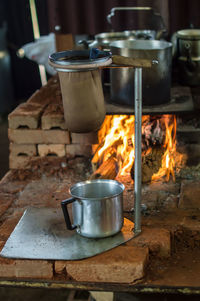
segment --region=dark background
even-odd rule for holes
[[[41,35],[46,35],[51,32],[55,32],[55,26],[60,25],[60,33],[72,33],[73,35],[82,34],[94,35],[98,33],[110,31],[111,29],[105,17],[109,14],[112,7],[125,6],[150,6],[161,14],[167,29],[168,34],[165,39],[170,40],[172,34],[178,30],[192,26],[196,28],[200,28],[200,0],[111,0],[35,0],[37,11]],[[12,85],[14,94],[12,107],[15,107],[21,100],[25,100],[37,89],[41,87],[41,83],[38,71],[38,67],[36,63],[31,61],[26,58],[19,58],[15,53],[21,46],[34,40],[33,35],[29,4],[29,0],[0,0],[0,28],[6,21],[7,28],[6,41],[11,60]],[[112,19],[112,26],[115,31],[135,29],[153,29],[147,12],[140,13],[130,12],[117,12]]]

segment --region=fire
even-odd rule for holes
[[[115,116],[108,115],[105,120],[98,134],[99,138],[99,144],[96,149],[92,161],[93,165],[97,165],[98,169],[95,173],[100,173],[102,172],[106,175],[108,175],[106,169],[115,169],[115,173],[109,172],[111,177],[130,175],[134,162],[134,115],[113,115]],[[162,157],[161,164],[156,172],[152,175],[151,180],[156,180],[165,177],[168,182],[171,175],[174,180],[175,176],[174,170],[175,166],[176,140],[176,120],[175,116],[169,115],[163,115],[156,119],[153,117],[146,115],[142,117],[142,155],[144,159],[151,154],[153,149],[158,149],[158,144],[162,151]]]
[[[156,180],[162,177],[166,176],[166,180],[169,181],[170,177],[171,174],[173,178],[174,181],[175,179],[175,175],[174,171],[175,167],[175,163],[176,145],[176,119],[174,115],[173,117],[173,121],[170,125],[170,119],[171,119],[169,115],[164,115],[164,120],[166,132],[165,133],[165,140],[164,144],[165,152],[162,159],[162,165],[158,172],[152,176],[152,180]]]

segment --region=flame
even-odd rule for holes
[[[103,124],[98,134],[99,143],[91,163],[101,166],[101,164],[111,158],[115,160],[117,168],[116,176],[125,176],[129,174],[134,163],[135,152],[134,149],[134,115],[107,115]],[[149,115],[142,116],[142,135],[144,138],[143,147],[146,147],[145,155],[149,154],[152,150],[150,142],[154,144],[160,142],[164,152],[161,166],[158,172],[152,176],[152,180],[157,180],[165,176],[167,181],[170,179],[170,175],[175,180],[174,166],[175,167],[176,139],[176,120],[175,116],[169,115],[164,115],[158,119],[152,121]]]
[[[164,146],[165,152],[162,159],[162,165],[158,172],[152,176],[152,180],[159,180],[157,179],[164,177],[162,176],[166,176],[166,180],[169,181],[170,177],[171,174],[174,181],[175,179],[175,171],[174,173],[175,165],[176,145],[176,119],[174,115],[173,118],[173,122],[170,123],[170,115],[164,115],[164,122],[166,131],[165,134],[165,139]]]

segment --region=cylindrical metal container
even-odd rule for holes
[[[110,51],[110,44],[115,41],[122,40],[135,40],[136,38],[136,32],[134,31],[126,31],[122,32],[106,32],[95,35],[95,40],[87,46],[90,48],[96,47],[102,50],[106,51]]]
[[[172,44],[164,41],[150,40],[136,40],[134,41],[118,41],[111,43],[110,47],[113,54],[142,59],[155,60],[159,62],[150,68],[144,68],[142,77],[143,85],[142,91],[143,93],[143,104],[144,106],[164,104],[170,101],[171,76],[172,54]],[[119,69],[111,69],[111,101],[114,103],[134,106],[134,70],[131,68],[121,68]]]
[[[123,195],[124,185],[114,180],[108,180],[101,179],[95,180],[82,182],[78,183],[71,187],[70,191],[72,198],[65,200],[61,203],[67,227],[70,230],[76,229],[77,233],[83,236],[91,238],[99,238],[111,236],[119,232],[123,225]],[[73,225],[72,226],[67,209],[67,205],[70,203],[74,203],[72,205]]]
[[[200,29],[184,29],[186,30],[181,30],[177,32],[177,45],[179,73],[179,78],[182,83],[188,85],[193,86],[200,85]]]

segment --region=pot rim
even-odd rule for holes
[[[157,32],[155,30],[145,29],[143,30],[127,30],[115,32],[104,32],[96,34],[95,37],[96,39],[101,38],[123,37],[135,36],[139,33],[153,33]]]
[[[124,184],[120,183],[119,181],[108,179],[98,179],[94,180],[88,180],[80,182],[79,182],[75,184],[71,187],[70,187],[69,191],[72,197],[73,197],[77,199],[84,200],[100,200],[98,199],[104,200],[106,199],[115,197],[119,195],[123,192],[125,188]],[[74,194],[73,193],[73,189],[86,185],[96,184],[97,183],[111,183],[115,185],[120,187],[121,189],[122,190],[118,193],[111,195],[103,197],[85,197],[81,197]]]
[[[115,41],[110,44],[111,50],[112,53],[112,48],[123,49],[136,50],[149,51],[153,51],[164,50],[168,48],[172,48],[172,43],[166,41],[154,40],[145,40],[139,39],[141,40],[129,40]]]
[[[192,40],[190,39],[200,39],[200,29],[185,29],[181,30],[177,32],[177,36],[180,38],[188,39]]]

